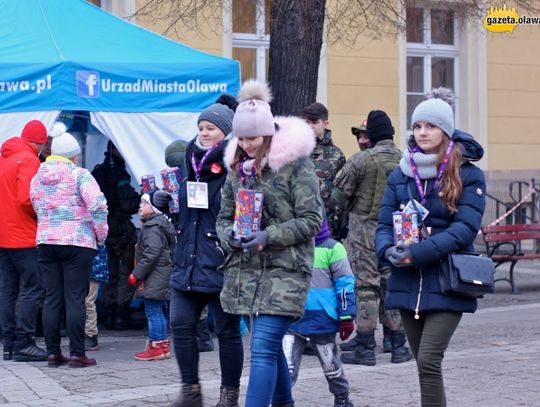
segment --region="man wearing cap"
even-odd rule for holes
[[[355,137],[357,140],[358,145],[360,150],[362,151],[368,149],[366,148],[370,148],[370,144],[369,139],[367,136],[367,120],[364,120],[360,125],[351,127],[351,132]]]
[[[367,365],[376,365],[374,333],[390,269],[387,264],[379,263],[374,246],[375,233],[380,204],[389,173],[399,165],[401,154],[393,142],[394,129],[387,114],[379,109],[369,113],[365,126],[366,138],[360,152],[355,153],[346,163],[336,179],[332,196],[336,209],[336,213],[349,212],[348,226],[349,232],[344,242],[355,278],[355,290],[357,302],[356,335],[350,342],[342,345],[342,350],[353,352],[342,354],[342,362]],[[392,311],[381,311],[381,321],[391,341],[392,363],[399,363],[407,361],[412,357],[405,343],[405,337],[399,313]],[[353,134],[364,130],[360,127],[352,127]]]
[[[47,352],[36,345],[34,339],[38,306],[44,295],[42,276],[38,263],[38,253],[36,245],[37,220],[29,195],[31,178],[36,174],[40,164],[38,156],[47,140],[47,130],[41,121],[33,120],[26,124],[20,137],[13,137],[4,142],[1,147],[0,166],[0,196],[2,196],[2,209],[0,213],[0,283],[0,321],[4,337],[3,359],[21,361],[47,361]]]
[[[344,165],[346,160],[342,150],[333,143],[331,130],[328,127],[328,110],[323,104],[315,102],[307,106],[303,109],[303,117],[313,130],[316,136],[316,145],[311,154],[311,158],[314,162],[316,173],[320,181],[321,193],[325,206],[327,218],[333,235],[336,235],[336,226],[330,221],[334,218],[333,213],[334,207],[331,201],[331,195],[336,175]]]

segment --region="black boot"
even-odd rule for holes
[[[114,305],[110,305],[105,307],[105,328],[108,330],[113,330],[115,329],[115,325],[117,310],[117,306],[116,304]]]
[[[179,399],[174,402],[171,407],[203,407],[202,400],[201,388],[200,384],[182,384],[181,389],[181,393]]]
[[[354,407],[354,404],[350,400],[348,396],[348,393],[343,393],[345,394],[341,394],[334,397],[334,407]]]
[[[340,345],[340,349],[343,351],[354,351],[357,347],[359,344],[359,332],[357,331],[355,337],[347,342],[341,343]]]
[[[388,327],[383,325],[383,352],[386,353],[392,352],[391,334],[390,336],[391,331]]]
[[[372,366],[376,365],[376,361],[374,349],[375,349],[375,344],[374,331],[369,333],[357,333],[358,345],[353,352],[341,354],[341,361],[346,364],[359,364],[363,365]]]
[[[127,305],[118,306],[114,323],[115,329],[120,330],[128,330],[135,329],[131,316],[131,311],[128,303]]]
[[[400,331],[392,331],[390,335],[391,335],[392,348],[391,361],[393,363],[403,363],[412,360],[413,356],[406,345],[406,338],[404,332]]]
[[[235,387],[223,386],[223,384],[220,388],[220,399],[216,407],[239,407],[238,401],[239,395],[239,388]]]
[[[12,359],[13,351],[13,342],[4,338],[3,349],[3,360],[10,360]]]
[[[284,404],[271,404],[271,407],[294,407],[294,403],[286,403]]]
[[[17,339],[14,345],[12,358],[14,361],[25,362],[47,361],[48,356],[47,352],[43,349],[37,346],[33,338],[25,338],[21,340]]]
[[[197,339],[200,352],[210,352],[214,350],[214,345],[212,337],[210,332],[208,326],[207,318],[204,318],[197,323]]]

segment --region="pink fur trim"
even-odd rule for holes
[[[302,157],[310,155],[316,144],[314,132],[308,124],[303,120],[297,117],[290,116],[288,117],[275,117],[275,122],[279,125],[279,130],[274,134],[269,154],[268,161],[269,167],[275,172],[279,171],[284,166]],[[224,154],[224,162],[230,171],[230,166],[234,158],[234,154],[238,145],[238,140],[235,136],[229,143]]]

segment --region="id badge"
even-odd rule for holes
[[[426,218],[429,214],[429,210],[428,210],[422,205],[417,201],[415,200],[416,205],[422,219],[423,220],[427,219]],[[403,211],[403,212],[408,213],[415,212],[414,206],[410,200],[405,207]]]
[[[208,209],[208,187],[207,183],[203,182],[197,182],[187,181],[187,206],[190,208]]]

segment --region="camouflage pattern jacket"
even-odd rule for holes
[[[321,194],[328,217],[330,218],[333,211],[333,206],[330,199],[336,175],[344,165],[346,161],[345,157],[341,149],[334,145],[331,130],[326,129],[322,140],[316,140],[316,145],[311,154],[311,158],[315,166],[316,173],[320,181]]]
[[[227,243],[233,229],[236,193],[243,186],[237,171],[230,169],[237,145],[236,137],[230,142],[225,154],[225,163],[230,168],[223,190],[221,210],[217,218],[216,229],[223,246],[227,247],[229,254],[224,264],[224,285],[221,294],[221,303],[226,312],[234,314],[260,314],[302,317],[309,288],[314,254],[314,236],[319,232],[322,222],[322,212],[323,206],[317,178],[309,155],[315,144],[313,132],[303,120],[293,117],[281,118],[277,117],[276,122],[280,128],[273,138],[268,157],[268,163],[262,171],[261,177],[254,177],[251,189],[264,192],[261,229],[268,233],[268,244],[262,252],[234,250]]]
[[[349,216],[349,231],[355,234],[357,223],[368,220],[377,221],[380,205],[387,182],[387,175],[399,165],[399,161],[402,155],[400,150],[395,145],[392,140],[381,140],[373,148],[355,153],[346,163],[336,180],[332,196],[333,202],[336,206],[335,211],[336,216]]]

